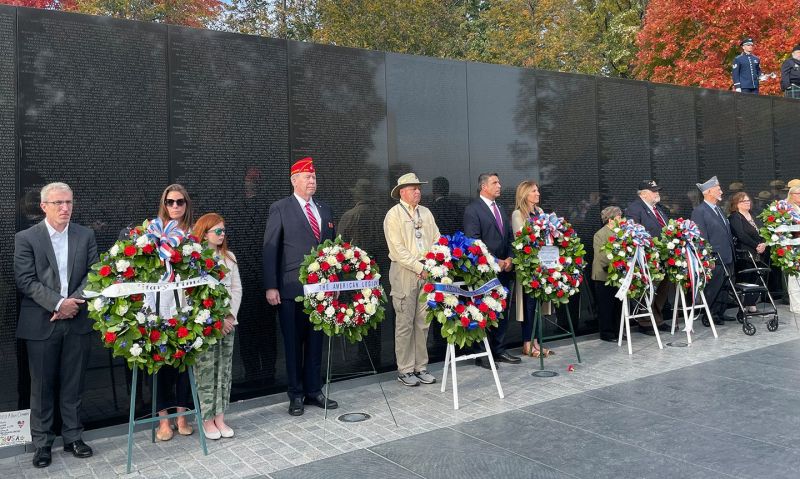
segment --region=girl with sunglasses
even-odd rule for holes
[[[207,246],[215,251],[217,256],[229,270],[222,282],[227,287],[230,294],[230,313],[224,320],[222,330],[224,337],[198,357],[194,370],[196,375],[200,406],[203,417],[203,428],[206,438],[214,440],[233,437],[234,431],[224,423],[224,413],[229,404],[232,379],[232,359],[234,347],[234,329],[237,324],[236,318],[242,300],[242,287],[236,257],[228,249],[224,218],[217,213],[208,213],[199,218],[194,227],[193,234],[202,241],[207,242]]]

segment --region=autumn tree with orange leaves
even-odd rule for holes
[[[637,38],[639,48],[635,73],[637,78],[652,81],[711,88],[728,89],[732,86],[731,70],[734,57],[742,52],[739,44],[742,38],[749,36],[755,40],[754,54],[760,58],[763,73],[777,72],[778,78],[761,83],[760,93],[780,94],[779,76],[780,65],[789,55],[792,46],[800,41],[800,0],[761,0],[754,2],[739,0],[650,0],[646,10],[644,25]]]

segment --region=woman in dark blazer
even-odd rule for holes
[[[746,192],[738,192],[731,197],[729,208],[729,220],[731,232],[737,243],[737,249],[749,252],[755,260],[759,261],[766,248],[766,244],[760,236],[759,231],[761,225],[758,219],[750,213],[752,200]],[[740,282],[758,283],[757,273],[752,273],[739,275],[737,270]],[[756,312],[755,302],[758,297],[745,297],[745,303],[749,311]],[[737,263],[742,269],[753,268],[752,264],[748,262]]]

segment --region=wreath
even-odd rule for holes
[[[528,219],[517,234],[512,244],[515,251],[513,261],[525,293],[531,295],[541,302],[568,303],[570,297],[578,293],[579,287],[583,280],[583,270],[585,266],[584,256],[586,252],[578,236],[568,222],[554,213],[542,214]]]
[[[315,330],[321,330],[329,336],[343,335],[352,343],[359,341],[384,319],[386,298],[382,287],[379,282],[380,276],[377,264],[364,250],[342,240],[340,235],[334,240],[327,240],[314,249],[305,257],[300,269],[300,281],[304,286],[304,295],[296,297],[296,301],[304,303],[304,310],[308,315]],[[351,301],[340,301],[339,292],[353,291]]]
[[[660,240],[657,245],[664,269],[665,276],[668,281],[681,287],[691,289],[692,299],[705,287],[711,278],[715,263],[710,247],[702,236],[696,223],[688,219],[678,218],[677,220],[672,219],[663,227]]]
[[[99,331],[105,347],[113,349],[113,356],[125,358],[129,367],[145,369],[152,375],[164,365],[175,367],[182,371],[195,363],[197,356],[222,337],[222,322],[230,312],[230,296],[226,287],[221,282],[228,270],[212,249],[203,247],[196,239],[180,230],[172,220],[165,227],[159,218],[131,229],[128,238],[118,241],[91,267],[84,292],[88,303],[89,317],[94,321],[93,329]],[[185,299],[174,317],[161,316],[155,312],[155,292],[172,295],[177,289]]]
[[[496,260],[489,252],[486,246],[482,241],[465,236],[461,231],[451,236],[441,236],[426,254],[423,267],[428,274],[428,281],[423,287],[424,294],[420,294],[420,302],[427,303],[426,323],[437,321],[442,324],[441,335],[451,344],[456,344],[462,347],[484,339],[487,327],[496,327],[506,308],[507,291],[497,278],[500,268]]]
[[[652,284],[661,280],[664,276],[661,264],[659,251],[654,240],[643,226],[631,220],[617,220],[613,229],[613,234],[603,246],[602,250],[610,261],[607,269],[608,277],[605,284],[614,287],[620,288],[617,297],[640,298],[651,290]]]
[[[800,240],[793,235],[792,227],[800,227],[800,213],[796,212],[791,204],[785,200],[779,200],[774,202],[767,208],[760,213],[759,218],[763,221],[763,226],[760,230],[761,235],[770,248],[771,263],[777,266],[785,273],[791,276],[800,274]],[[798,234],[795,230],[793,234]]]

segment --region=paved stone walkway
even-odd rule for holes
[[[477,477],[481,462],[466,470],[460,464],[475,464],[470,447],[456,448],[465,435],[485,443],[486,450],[497,450],[493,460],[521,467],[525,474],[502,468],[506,477],[604,477],[603,467],[621,459],[607,450],[593,459],[598,464],[585,470],[571,470],[567,465],[548,464],[536,457],[534,470],[523,453],[495,447],[482,431],[516,437],[555,423],[579,429],[590,428],[576,424],[607,403],[629,409],[610,430],[625,424],[628,415],[642,420],[642,410],[629,401],[640,391],[667,390],[679,382],[691,397],[701,397],[706,378],[720,378],[728,371],[732,382],[785,391],[787,403],[776,409],[767,407],[763,414],[798,416],[800,389],[797,368],[790,367],[791,351],[800,348],[800,335],[790,313],[781,307],[782,325],[772,334],[759,322],[756,336],[744,336],[739,324],[731,321],[720,327],[716,341],[709,330],[698,323],[691,347],[657,349],[655,338],[633,333],[634,355],[628,356],[626,348],[588,337],[579,342],[583,363],[577,364],[571,342],[555,348],[557,354],[546,361],[546,368],[560,373],[554,378],[534,378],[529,374],[538,368],[538,361],[526,357],[521,365],[501,364],[499,372],[506,399],[499,399],[490,371],[459,362],[460,410],[453,410],[451,388],[442,394],[439,384],[407,389],[387,374],[380,377],[398,426],[393,421],[377,383],[334,383],[330,395],[342,405],[325,420],[323,410],[310,407],[301,418],[289,417],[284,401],[269,406],[248,408],[245,401],[228,420],[236,431],[236,438],[209,442],[209,456],[202,455],[197,434],[163,443],[149,443],[149,430],[135,433],[134,473],[126,475],[126,436],[118,436],[91,441],[95,456],[82,461],[55,449],[53,465],[41,471],[31,467],[31,453],[0,460],[0,477],[195,477],[349,477],[368,472],[357,464],[374,465],[369,477]],[[407,464],[413,456],[435,453],[446,443],[449,455],[433,456],[454,458],[452,463],[432,462],[438,467],[415,469]],[[659,473],[652,476],[638,463],[650,461],[632,449],[627,457],[629,477],[673,477]],[[564,436],[542,436],[563,450],[580,451],[586,440],[563,431]],[[677,468],[674,477],[751,477],[750,473],[719,473],[718,469],[703,469],[705,476],[691,468]],[[334,419],[343,412],[367,412],[373,417],[364,423],[346,424]],[[715,421],[734,426],[743,419],[727,408],[730,417],[715,417]],[[785,362],[778,364],[758,360],[760,348]],[[742,412],[761,408],[759,404],[742,404]],[[664,337],[664,342],[683,341],[686,336]],[[441,363],[430,368],[441,380]],[[588,410],[580,405],[590,400],[597,402]],[[639,438],[621,449],[638,447]],[[680,379],[687,375],[696,381],[685,384]],[[671,398],[663,406],[668,407],[681,398]],[[789,445],[796,454],[800,441]],[[423,444],[423,449],[414,451],[413,444]],[[722,392],[729,386],[717,384]],[[574,373],[566,370],[573,363]]]

